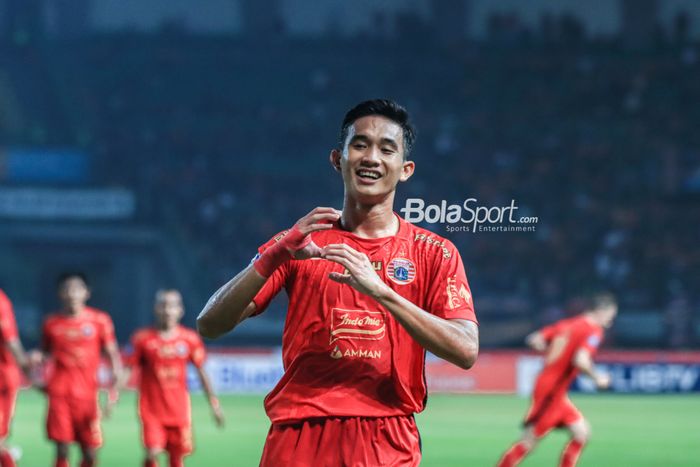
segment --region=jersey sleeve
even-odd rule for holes
[[[286,283],[289,273],[289,266],[290,262],[287,262],[281,266],[268,278],[266,282],[253,299],[256,306],[256,310],[254,315],[259,315],[264,311],[272,300]],[[255,261],[265,250],[276,243],[285,235],[287,230],[278,234],[259,248],[257,254],[251,263]]]
[[[116,341],[113,322],[110,316],[106,313],[102,313],[100,321],[100,335],[101,345],[104,347],[112,344],[116,345]]]
[[[559,332],[561,327],[560,322],[556,322],[546,326],[540,329],[539,333],[542,335],[546,342],[550,342]]]
[[[577,350],[587,350],[592,356],[596,353],[600,344],[602,340],[603,335],[602,330],[598,329],[586,331],[581,342]]]
[[[10,342],[18,338],[18,332],[16,322],[13,311],[11,302],[4,292],[0,291],[0,341],[5,343]]]
[[[434,266],[433,280],[429,288],[428,311],[443,319],[464,319],[478,323],[475,313],[472,296],[465,270],[461,257],[455,246],[449,240],[444,240],[445,249],[435,249],[439,255]]]
[[[196,334],[192,333],[190,339],[190,360],[193,365],[199,368],[203,366],[206,359],[206,353],[204,345],[202,339]]]
[[[45,352],[50,352],[52,344],[51,342],[50,325],[49,319],[46,319],[42,326],[40,345],[41,350]]]
[[[125,349],[124,362],[125,365],[134,368],[141,366],[142,359],[143,343],[144,340],[142,332],[138,331],[131,337],[129,346]]]

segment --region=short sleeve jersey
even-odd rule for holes
[[[292,422],[313,417],[344,416],[375,417],[412,414],[424,408],[427,395],[424,371],[425,351],[379,302],[346,285],[328,279],[329,272],[345,272],[341,265],[324,259],[290,260],[275,271],[254,299],[258,313],[262,312],[277,293],[284,287],[290,298],[283,334],[282,353],[285,372],[281,380],[265,400],[266,411],[273,423]],[[397,215],[400,225],[396,235],[377,239],[364,239],[336,227],[311,234],[313,241],[321,247],[330,244],[343,243],[367,255],[380,278],[396,292],[426,312],[445,319],[462,319],[476,322],[472,297],[462,260],[455,246],[444,238],[406,222]],[[260,247],[260,253],[281,238],[284,232]]]
[[[87,307],[77,316],[71,316],[61,313],[57,313],[48,317],[44,323],[42,335],[42,348],[49,353],[53,361],[53,369],[48,377],[47,388],[49,395],[69,397],[77,399],[92,400],[97,396],[98,383],[97,374],[101,359],[101,352],[104,347],[110,344],[116,345],[113,322],[108,314],[94,308]]]
[[[153,417],[165,426],[180,427],[190,425],[190,400],[187,385],[187,367],[190,363],[201,368],[206,358],[203,342],[195,332],[179,325],[172,337],[164,338],[156,329],[148,328],[137,331],[131,339],[132,351],[126,363],[139,370],[140,376],[139,385],[139,413],[142,418]]]
[[[586,350],[593,356],[597,351],[603,337],[603,331],[602,327],[590,321],[585,316],[581,315],[554,323],[541,329],[540,332],[549,345],[556,339],[562,340],[563,345],[562,349],[544,368],[538,378],[538,384],[551,386],[551,391],[559,393],[565,392],[573,380],[579,373],[573,362],[576,353],[582,349]]]

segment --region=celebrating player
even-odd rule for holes
[[[43,325],[42,350],[53,362],[53,372],[49,375],[47,385],[48,401],[47,430],[49,439],[56,444],[56,467],[68,467],[68,443],[78,442],[82,451],[81,467],[95,466],[97,450],[102,443],[98,402],[98,388],[97,373],[103,349],[109,359],[113,374],[113,384],[120,380],[122,367],[112,321],[108,313],[86,306],[90,293],[86,277],[81,273],[70,272],[60,276],[57,283],[59,298],[62,304],[62,310],[48,317]],[[112,392],[105,409],[108,413],[116,399],[116,392]]]
[[[11,302],[0,288],[0,467],[12,467],[16,464],[5,442],[9,433],[9,429],[14,410],[17,393],[20,385],[20,375],[18,365],[28,377],[29,369],[27,356],[19,339],[15,318]]]
[[[165,450],[168,454],[170,467],[179,467],[183,465],[183,458],[192,452],[191,421],[191,410],[189,394],[187,388],[187,364],[192,363],[196,369],[218,426],[223,426],[224,420],[218,401],[211,388],[210,381],[203,369],[205,351],[201,338],[193,331],[178,324],[184,312],[181,294],[175,289],[157,291],[154,310],[156,327],[138,330],[132,338],[133,352],[128,361],[129,367],[140,370],[139,392],[139,414],[142,425],[143,440],[146,450],[145,467],[157,467],[157,456]]]
[[[584,313],[576,317],[559,321],[527,336],[525,343],[536,351],[545,353],[545,365],[538,377],[534,389],[532,403],[524,422],[525,429],[520,440],[508,449],[499,462],[498,467],[515,466],[533,449],[539,440],[554,428],[565,427],[569,432],[571,437],[562,454],[559,466],[566,467],[575,466],[582,450],[588,439],[590,431],[589,424],[567,396],[567,389],[579,372],[589,376],[601,390],[607,388],[610,382],[608,375],[595,371],[592,359],[602,339],[604,328],[610,327],[617,313],[617,305],[613,296],[608,294],[598,294],[591,297]]]
[[[478,329],[467,279],[459,253],[451,242],[408,223],[392,211],[397,183],[409,180],[416,164],[408,158],[415,137],[405,109],[388,99],[362,102],[347,113],[341,127],[339,147],[330,152],[330,162],[345,183],[343,212],[327,207],[316,207],[288,230],[261,246],[255,261],[213,295],[198,318],[199,333],[212,339],[230,330],[247,318],[261,313],[283,286],[289,295],[289,307],[283,335],[284,376],[265,400],[265,409],[272,422],[261,459],[261,466],[314,465],[372,465],[417,466],[421,460],[420,439],[413,414],[424,409],[427,395],[424,374],[425,349],[465,369],[474,365],[478,351]]]

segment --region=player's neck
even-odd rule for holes
[[[177,329],[177,325],[171,327],[167,327],[161,326],[157,327],[158,334],[162,337],[166,339],[168,339],[174,337],[176,333]]]
[[[76,317],[80,315],[84,312],[85,308],[85,305],[81,305],[77,306],[64,306],[62,311],[66,315],[70,317]]]
[[[346,195],[341,220],[342,224],[342,228],[362,238],[380,238],[395,235],[399,229],[399,222],[393,211],[393,195],[381,202],[377,204],[368,205],[351,198]]]

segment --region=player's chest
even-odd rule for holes
[[[96,323],[87,322],[81,323],[59,323],[52,327],[49,332],[52,341],[58,346],[76,346],[90,345],[99,343],[99,338],[98,329]]]
[[[143,358],[152,365],[165,364],[185,364],[190,356],[191,350],[189,344],[183,340],[168,340],[154,339],[145,343],[143,351]]]

